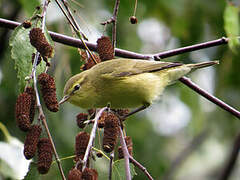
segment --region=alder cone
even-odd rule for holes
[[[38,77],[38,82],[39,80],[41,90],[45,104],[48,109],[49,110],[53,112],[57,112],[59,109],[59,107],[56,95],[56,90],[54,78],[49,75],[46,73],[41,73]]]
[[[81,171],[76,168],[74,168],[70,170],[68,174],[68,180],[83,180],[82,177],[82,173],[80,172]]]
[[[17,122],[17,126],[18,126],[20,130],[25,131],[25,132],[29,130],[31,126],[30,117],[31,100],[31,96],[28,93],[24,92],[18,96],[15,107],[15,113]]]
[[[41,135],[42,129],[40,125],[32,125],[30,129],[31,130],[29,130],[24,143],[24,155],[27,160],[28,158],[28,160],[33,158],[37,149],[37,147],[40,135]]]
[[[118,131],[119,121],[118,117],[114,114],[109,112],[104,121],[104,127],[103,144],[103,150],[108,153],[113,151],[116,144],[116,142],[118,135]]]
[[[47,58],[52,58],[53,56],[53,48],[48,42],[41,28],[32,28],[32,29],[29,34],[30,41],[31,45],[35,47],[40,54],[46,59]]]
[[[49,171],[52,161],[52,155],[53,153],[52,146],[49,139],[47,138],[41,138],[38,143],[38,160],[37,164],[38,170],[40,174],[45,174]]]
[[[114,51],[110,38],[106,36],[103,36],[97,40],[97,51],[99,55],[101,60],[104,61],[114,59]]]

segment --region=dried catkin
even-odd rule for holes
[[[104,121],[104,127],[103,144],[103,150],[108,153],[114,150],[115,144],[116,146],[116,142],[118,135],[118,131],[119,121],[118,117],[114,114],[109,112]]]
[[[37,50],[42,56],[42,57],[47,58],[52,58],[53,54],[53,48],[48,42],[43,32],[42,33],[42,29],[38,28],[34,28],[30,31],[29,36],[31,45],[35,47]]]
[[[24,92],[18,96],[15,107],[15,113],[17,122],[17,126],[18,126],[20,130],[24,131],[28,131],[29,130],[31,126],[30,117],[31,100],[31,96],[28,93]]]
[[[98,178],[98,174],[96,170],[94,169],[89,168],[85,168],[82,174],[82,179],[85,180],[97,180]]]
[[[97,51],[100,57],[101,61],[104,61],[114,59],[114,51],[110,38],[106,36],[103,36],[97,40]]]
[[[82,180],[82,173],[80,172],[81,171],[76,168],[74,168],[70,170],[68,174],[68,180]]]
[[[32,159],[34,156],[37,149],[37,147],[40,135],[41,135],[42,129],[40,125],[32,125],[30,129],[27,134],[24,144],[24,155],[26,159]]]
[[[54,78],[49,75],[46,73],[42,73],[38,76],[38,80],[40,84],[41,90],[45,104],[48,109],[49,110],[53,112],[57,112],[59,109],[59,107],[56,95],[56,90]]]
[[[52,146],[49,139],[47,138],[41,138],[38,143],[38,160],[37,164],[39,173],[41,174],[45,174],[49,171],[52,161],[52,155],[53,153]]]

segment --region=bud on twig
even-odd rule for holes
[[[103,36],[97,40],[97,51],[99,55],[101,60],[104,61],[114,59],[114,51],[110,38],[106,36]]]
[[[31,130],[29,130],[24,143],[24,155],[26,159],[32,159],[34,156],[37,149],[37,147],[40,135],[41,135],[42,129],[40,125],[32,125],[30,129]]]
[[[43,97],[45,103],[47,108],[51,111],[53,112],[57,112],[59,109],[58,100],[57,102],[56,94],[56,90],[54,78],[49,75],[46,73],[42,73],[38,76],[38,80],[40,84],[41,90]]]
[[[104,128],[103,145],[103,150],[108,153],[112,151],[114,151],[113,150],[115,146],[118,134],[119,119],[118,118],[115,114],[109,112],[105,119],[104,124]]]
[[[52,146],[49,139],[47,138],[41,138],[38,143],[38,160],[37,164],[39,173],[41,174],[45,174],[49,171],[52,161],[52,155],[53,153]]]
[[[22,24],[25,29],[30,28],[32,24],[31,21],[26,20],[26,22],[25,20]]]

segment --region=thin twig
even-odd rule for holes
[[[142,165],[137,161],[136,161],[130,154],[129,159],[132,164],[134,164],[134,166],[138,167],[142,172],[143,170],[143,172],[147,177],[149,180],[155,180],[153,178],[144,166]]]
[[[238,156],[239,156],[240,144],[240,134],[238,134],[234,141],[233,147],[228,159],[226,163],[224,163],[224,166],[220,174],[219,179],[220,180],[228,180],[237,162]]]
[[[119,126],[119,135],[120,143],[122,147],[123,153],[124,154],[125,166],[126,180],[131,180],[131,175],[130,171],[129,158],[130,157],[127,147],[124,137],[123,132],[121,126]]]
[[[152,57],[159,58],[165,58],[184,53],[197,50],[216,46],[223,45],[228,43],[228,38],[222,37],[222,38],[194,45],[163,52],[153,55],[145,55],[138,53],[131,52],[126,50],[115,48],[115,51],[116,55],[122,57],[127,58],[144,59],[148,59]],[[81,48],[85,48],[83,44],[80,40],[68,36],[53,32],[49,32],[53,40],[60,43],[74,47]],[[220,107],[227,111],[231,113],[238,118],[239,118],[240,111],[235,110],[232,112],[228,110],[232,109],[234,108],[227,108],[230,106],[215,97],[211,98],[212,95],[208,96],[203,96],[206,98],[210,101],[218,105],[219,105],[218,102],[221,101],[221,105]],[[20,25],[20,23],[0,18],[0,27],[3,27],[13,29],[19,25]],[[184,78],[180,78],[181,82],[185,84],[198,93],[202,92],[201,96],[202,95],[207,93],[203,90],[201,91],[197,91],[200,87],[190,81],[186,81],[186,79]],[[92,43],[86,42],[86,44],[89,48],[91,50],[96,51],[96,44]]]
[[[97,127],[98,121],[103,112],[109,107],[103,107],[105,108],[101,108],[97,113],[94,119],[94,124],[92,128],[88,144],[87,148],[85,152],[84,159],[83,157],[83,161],[82,172],[85,168],[87,163],[88,156],[93,145],[93,140],[94,142]]]
[[[57,153],[56,148],[54,144],[54,142],[50,133],[46,120],[46,118],[42,109],[41,102],[40,104],[40,99],[37,87],[36,69],[37,65],[38,58],[40,54],[38,51],[35,56],[32,71],[32,76],[34,84],[34,88],[36,97],[36,103],[38,108],[39,114],[39,115],[38,119],[42,122],[44,126],[53,149],[53,152],[55,156],[56,161],[58,165],[62,179],[64,180],[66,179],[60,162],[59,157]],[[43,8],[42,17],[42,32],[44,32],[45,24],[46,15],[47,7],[50,1],[49,0],[45,0]]]

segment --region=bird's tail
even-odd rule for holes
[[[211,66],[217,64],[219,64],[219,61],[208,61],[210,62],[205,62],[194,64],[187,64],[187,66],[191,68],[193,70],[206,67]]]

